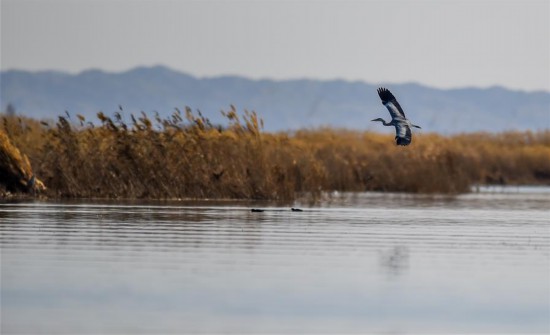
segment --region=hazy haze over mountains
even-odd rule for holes
[[[264,121],[265,130],[272,131],[327,126],[362,130],[393,131],[369,120],[379,117],[391,119],[376,93],[376,87],[385,86],[396,95],[408,118],[422,127],[424,132],[437,132],[448,133],[480,131],[529,130],[550,129],[550,92],[524,92],[495,87],[485,89],[475,88],[466,88],[443,90],[410,83],[406,84],[371,83],[336,80],[253,80],[236,76],[226,76],[207,78],[198,78],[160,66],[154,67],[141,67],[121,73],[109,73],[97,70],[85,71],[75,75],[59,72],[47,72],[7,71],[1,72],[1,107],[3,111],[10,102],[15,108],[17,113],[31,117],[52,119],[66,111],[73,115],[81,114],[90,120],[96,120],[95,116],[98,110],[110,115],[121,106],[126,116],[144,111],[151,115],[157,110],[162,116],[170,115],[176,107],[182,109],[187,106],[200,111],[215,123],[225,123],[219,112],[234,104],[239,112],[245,109],[256,111]]]

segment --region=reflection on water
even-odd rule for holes
[[[408,266],[408,248],[403,246],[396,246],[388,250],[382,250],[380,253],[380,262],[381,266],[385,267],[390,274],[397,276],[404,272]]]
[[[246,333],[270,332],[283,333],[326,332],[439,333],[489,332],[550,333],[550,188],[497,188],[454,197],[367,193],[357,194],[334,194],[318,207],[304,207],[302,213],[267,203],[223,202],[81,202],[63,203],[41,202],[0,204],[1,280],[1,333],[194,333],[201,332]],[[266,209],[260,213],[249,212],[252,207]]]

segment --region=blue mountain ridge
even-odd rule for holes
[[[303,128],[328,127],[361,130],[394,131],[369,121],[380,116],[389,120],[389,115],[377,96],[376,87],[383,86],[391,90],[397,98],[409,119],[422,127],[424,132],[454,133],[479,131],[536,130],[550,129],[550,91],[525,92],[498,87],[482,88],[437,89],[413,83],[397,84],[336,80],[312,80],[308,79],[288,80],[254,80],[236,76],[226,76],[199,78],[161,66],[149,67],[140,67],[124,72],[110,73],[99,70],[90,70],[75,74],[52,71],[35,72],[12,70],[0,72],[0,109],[11,103],[19,114],[41,119],[54,119],[68,111],[71,115],[82,114],[89,120],[95,120],[97,112],[102,111],[109,115],[122,106],[126,116],[144,111],[150,115],[157,111],[161,116],[169,116],[176,108],[183,109],[187,106],[200,111],[214,123],[226,124],[219,111],[229,109],[232,104],[239,110],[256,111],[263,120],[266,131],[294,130]]]

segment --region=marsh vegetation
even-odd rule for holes
[[[184,111],[176,110],[170,117],[131,115],[126,121],[120,112],[111,117],[99,112],[96,120],[87,120],[81,115],[65,115],[49,122],[3,115],[1,128],[13,145],[28,157],[34,172],[47,186],[46,195],[54,197],[131,198],[207,198],[291,200],[300,195],[319,196],[324,192],[339,191],[381,191],[449,194],[467,192],[474,184],[550,184],[550,131],[534,132],[476,133],[447,136],[430,133],[417,133],[410,147],[395,147],[392,135],[326,128],[274,133],[263,132],[261,120],[256,113],[246,111],[240,115],[233,106],[224,114],[227,124],[215,126],[205,117],[188,108]]]

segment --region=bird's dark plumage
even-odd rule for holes
[[[377,90],[378,94],[381,99],[383,104],[388,108],[392,117],[398,116],[405,117],[405,114],[403,110],[392,93],[387,89],[385,88],[380,88]],[[388,104],[394,105],[400,115],[394,115],[393,110],[388,107]]]
[[[406,119],[405,114],[403,110],[397,101],[396,97],[387,89],[382,87],[377,90],[379,96],[382,101],[382,104],[386,106],[392,118],[391,122],[386,123],[383,119],[379,118],[372,121],[380,121],[386,126],[394,126],[396,130],[396,135],[395,139],[397,145],[405,146],[410,144],[412,140],[412,136],[411,127],[415,127],[420,128],[419,126],[413,125]]]
[[[405,146],[410,144],[412,140],[412,133],[410,127],[406,126],[408,127],[404,127],[405,131],[405,135],[404,136],[396,135],[395,140],[396,140],[396,144],[399,145]],[[397,130],[396,129],[396,133],[398,133],[401,131]]]

